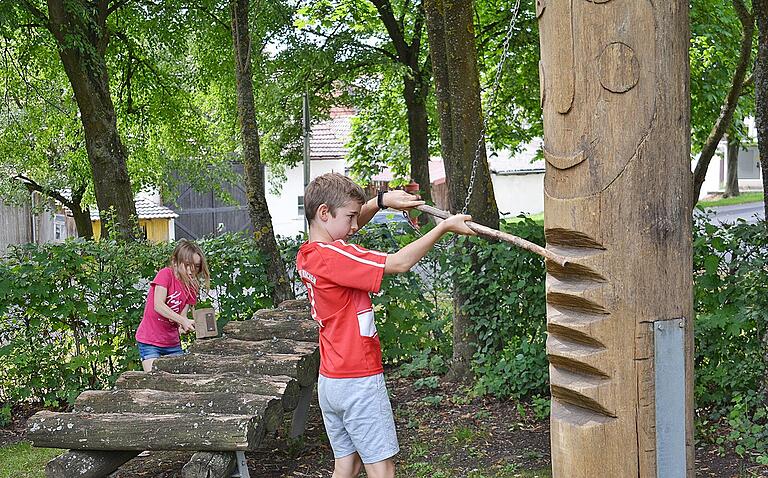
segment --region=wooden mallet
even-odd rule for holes
[[[546,249],[538,245],[514,235],[499,231],[472,221],[466,221],[467,226],[478,235],[488,238],[507,242],[534,253],[563,267],[569,262],[567,258]],[[420,211],[442,219],[447,219],[452,215],[448,212],[428,205],[421,205],[414,208]]]

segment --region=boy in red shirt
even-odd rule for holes
[[[417,197],[401,191],[391,191],[368,201],[362,189],[350,179],[337,173],[329,173],[316,178],[307,186],[304,197],[306,216],[309,223],[309,240],[300,247],[297,257],[297,270],[308,291],[312,316],[320,325],[320,349],[321,359],[318,395],[325,426],[335,457],[334,478],[357,477],[363,465],[369,478],[394,478],[393,456],[399,451],[392,411],[384,381],[380,342],[376,331],[370,293],[379,291],[384,274],[406,272],[422,258],[445,232],[474,235],[465,223],[472,218],[466,215],[456,215],[440,223],[426,234],[394,254],[372,251],[345,242],[346,238],[368,222],[380,207],[407,209],[423,204]]]

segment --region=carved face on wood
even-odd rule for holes
[[[589,196],[604,190],[622,173],[648,134],[654,116],[657,88],[654,68],[656,47],[653,8],[650,0],[537,0],[542,58],[540,64],[541,101],[544,114],[544,152],[548,167],[544,186],[549,196],[563,199]]]

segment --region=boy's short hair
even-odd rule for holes
[[[350,201],[357,201],[362,205],[368,200],[362,188],[348,177],[338,173],[328,173],[317,177],[306,187],[304,198],[305,214],[307,221],[312,221],[320,205],[325,204],[327,205],[331,214],[335,216],[335,211]]]

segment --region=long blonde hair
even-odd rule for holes
[[[195,243],[186,239],[180,239],[175,247],[170,259],[169,264],[177,277],[185,286],[189,292],[194,292],[195,297],[199,297],[201,284],[200,279],[204,280],[206,291],[210,290],[210,274],[206,259],[200,247]],[[201,258],[200,268],[194,276],[190,277],[182,267],[190,266],[194,271],[196,267],[194,259],[195,254]]]

